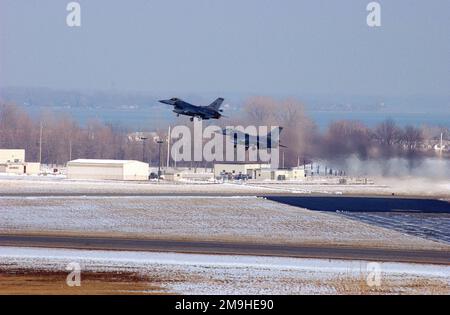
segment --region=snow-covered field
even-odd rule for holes
[[[69,180],[60,177],[30,176],[0,176],[0,194],[62,194],[163,194],[223,194],[227,195],[246,194],[251,195],[269,193],[310,194],[314,193],[335,194],[389,195],[393,194],[400,195],[425,196],[442,198],[450,200],[450,180],[437,180],[409,177],[392,179],[386,178],[374,178],[374,184],[362,185],[346,185],[328,184],[322,181],[314,182],[259,182],[214,184],[176,183],[101,181],[75,180]]]
[[[9,194],[13,193],[18,194],[76,194],[148,194],[247,194],[252,194],[266,192],[270,192],[270,189],[256,187],[238,184],[228,183],[217,184],[213,183],[185,183],[145,181],[134,182],[130,181],[84,180],[69,180],[62,177],[28,176],[0,176],[0,194]]]
[[[71,250],[57,249],[0,247],[0,270],[7,272],[11,270],[17,274],[20,270],[61,271],[69,273],[65,268],[70,263],[78,263],[81,268],[81,289],[83,285],[83,272],[105,272],[111,274],[122,271],[137,273],[143,283],[147,284],[150,289],[145,293],[214,294],[342,294],[346,293],[381,294],[389,293],[416,294],[450,294],[450,266],[395,263],[381,263],[377,264],[360,261],[325,260],[309,259],[244,256],[195,255],[191,254]],[[61,277],[59,286],[65,286],[65,277]],[[155,287],[159,288],[156,292]]]
[[[326,194],[334,194],[343,195],[347,194],[358,195],[393,195],[435,197],[450,200],[450,180],[436,180],[421,178],[404,177],[406,178],[378,178],[374,180],[374,184],[342,184],[328,183],[321,181],[303,183],[299,182],[267,182],[269,183],[260,182],[254,184],[250,182],[247,184],[256,187],[269,189],[280,192],[288,192],[298,194],[311,194],[315,193]]]
[[[264,193],[308,194],[312,193],[382,195],[396,194],[429,196],[450,199],[450,181],[432,182],[417,179],[401,180],[381,180],[374,185],[348,185],[300,183],[194,184],[98,181],[71,181],[60,177],[0,177],[0,233],[19,233],[124,236],[178,240],[219,241],[321,245],[337,245],[386,248],[435,249],[450,250],[450,245],[432,241],[349,219],[340,215],[311,211],[274,202],[254,196]],[[130,272],[138,274],[141,284],[137,290],[149,293],[228,294],[376,293],[431,293],[450,294],[450,266],[386,263],[377,264],[381,271],[381,286],[369,286],[366,280],[371,269],[369,262],[245,256],[223,256],[163,253],[76,250],[0,247],[0,270],[19,277],[41,271],[64,272],[68,262],[80,262],[83,272],[99,272],[109,277],[109,273]],[[37,274],[39,281],[49,281],[44,274]],[[125,194],[145,194],[149,196],[127,196]],[[132,290],[133,280],[125,284]],[[0,273],[0,279],[11,282]],[[160,193],[166,196],[150,196]]]
[[[135,197],[112,197],[81,196],[77,197],[0,197],[0,233],[22,232],[47,233],[66,233],[88,235],[105,235],[143,237],[147,238],[224,241],[241,241],[265,243],[314,244],[409,248],[421,249],[440,248],[449,250],[450,246],[349,219],[332,213],[322,213],[298,208],[255,197],[186,197],[155,196]]]

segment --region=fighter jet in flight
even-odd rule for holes
[[[220,107],[225,99],[221,98],[217,98],[214,102],[207,106],[197,106],[186,102],[178,98],[172,98],[168,100],[160,100],[159,102],[170,105],[174,106],[173,112],[177,113],[177,117],[181,115],[191,116],[190,120],[193,121],[194,117],[196,117],[201,120],[218,119],[223,116]]]
[[[280,141],[279,136],[284,127],[277,127],[269,132],[266,136],[255,135],[251,135],[235,129],[231,128],[222,128],[221,134],[229,136],[231,140],[234,144],[235,149],[239,145],[244,145],[246,152],[249,148],[256,149],[268,149],[280,147],[287,147],[279,143]],[[274,134],[276,129],[278,131],[276,135]]]

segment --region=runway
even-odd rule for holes
[[[303,258],[360,260],[371,261],[396,262],[419,263],[450,265],[450,251],[440,250],[416,250],[402,249],[368,248],[349,247],[322,245],[261,244],[238,242],[214,242],[198,241],[131,238],[105,237],[65,236],[41,235],[22,235],[2,234],[0,238],[0,246],[33,247],[78,249],[101,250],[142,251],[192,253],[201,254],[238,255],[269,256]]]

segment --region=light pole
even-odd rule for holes
[[[171,131],[171,126],[169,125],[168,135],[167,140],[167,161],[166,166],[167,170],[169,168],[170,160],[170,145],[171,139],[170,141]]]
[[[39,142],[39,163],[42,164],[42,141],[43,125],[41,120],[40,125]]]
[[[160,139],[157,139],[156,142],[158,145],[158,152],[159,150],[158,159],[158,183],[160,178],[161,172],[160,170],[161,166],[161,144],[165,142],[164,141]]]
[[[149,139],[148,138],[144,136],[143,136],[139,138],[143,141],[142,152],[142,161],[145,162],[145,140]]]
[[[72,159],[72,141],[73,140],[69,139],[69,161],[73,160]]]

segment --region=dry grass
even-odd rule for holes
[[[32,294],[39,294],[48,295],[59,294],[76,295],[80,294],[95,295],[103,294],[136,295],[146,294],[153,295],[168,294],[175,293],[164,289],[165,285],[175,282],[189,284],[201,282],[211,287],[211,293],[215,292],[214,288],[224,284],[224,280],[229,285],[233,285],[233,280],[218,279],[186,273],[182,274],[173,273],[171,278],[158,274],[144,275],[134,272],[86,272],[82,273],[81,287],[70,287],[65,284],[67,272],[21,269],[7,269],[0,272],[0,295],[9,294],[21,295]],[[383,277],[380,287],[372,287],[367,284],[366,275],[362,273],[358,275],[345,274],[325,279],[315,279],[307,278],[294,280],[280,277],[278,285],[296,288],[290,294],[299,294],[298,288],[309,288],[308,292],[313,291],[320,294],[359,295],[412,294],[450,295],[450,289],[449,284],[438,279],[431,279],[412,277],[391,276]],[[271,287],[278,284],[263,281],[257,285],[258,281],[252,284],[271,291]]]
[[[409,295],[421,294],[434,295],[446,295],[450,294],[450,288],[447,282],[434,279],[428,279],[412,277],[403,277],[397,276],[383,277],[380,286],[369,286],[366,280],[366,274],[361,274],[355,277],[349,276],[341,276],[327,281],[327,284],[331,286],[335,289],[337,294],[366,295],[406,294]]]
[[[77,287],[69,287],[66,283],[67,272],[57,271],[34,271],[35,270],[3,270],[0,274],[0,295],[19,295],[35,294],[50,295],[60,294],[67,295],[77,295],[86,294],[90,295],[119,294],[123,295],[130,294],[165,294],[166,292],[162,288],[157,285],[157,281],[152,281],[133,272],[83,272],[81,280],[81,286]]]

